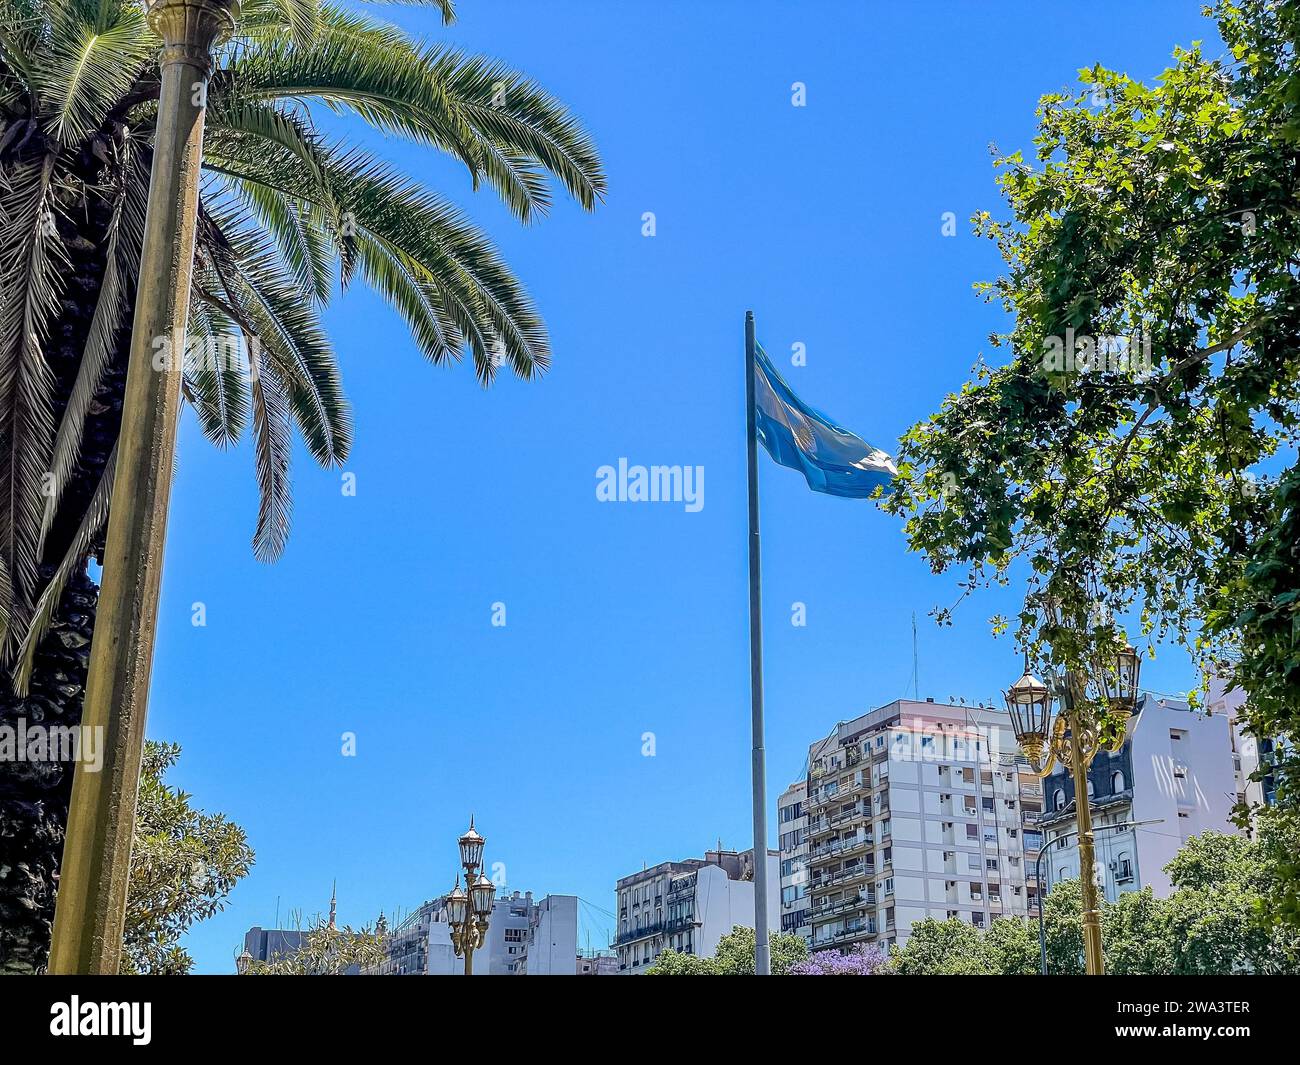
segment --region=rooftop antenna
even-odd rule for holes
[[[916,615],[914,610],[912,616],[913,667],[913,678],[914,700],[919,701],[919,663],[917,634]]]

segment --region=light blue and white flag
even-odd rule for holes
[[[810,489],[839,497],[862,498],[871,496],[877,487],[888,487],[897,471],[890,456],[832,422],[826,415],[804,403],[790,388],[775,369],[762,347],[755,345],[755,386],[756,430],[759,441],[778,464],[803,472]]]

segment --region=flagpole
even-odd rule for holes
[[[755,387],[755,324],[752,310],[746,312],[745,327],[747,458],[748,481],[750,648],[751,669],[752,761],[752,809],[754,850],[755,974],[770,975],[766,795],[762,653],[761,582]]]

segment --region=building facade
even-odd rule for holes
[[[1275,741],[1269,738],[1258,739],[1246,731],[1246,692],[1221,676],[1209,677],[1206,708],[1207,714],[1224,714],[1229,719],[1234,771],[1238,801],[1255,809],[1273,805],[1276,801],[1277,779],[1274,771]]]
[[[996,917],[1032,915],[1038,900],[1031,869],[1040,837],[1031,825],[1041,811],[1041,785],[1020,756],[1005,713],[989,709],[900,700],[838,725],[831,735],[810,746],[806,792],[809,941],[813,949],[843,948],[857,943],[902,944],[917,920],[956,917],[982,928]]]
[[[578,901],[575,896],[547,896],[535,902],[531,892],[499,895],[494,902],[484,946],[474,952],[473,975],[575,975],[578,971],[577,927]],[[389,936],[385,961],[366,972],[371,975],[463,975],[465,959],[456,956],[452,942],[445,895],[428,901],[398,925]]]
[[[616,909],[618,920],[615,942],[620,975],[642,974],[666,948],[703,957],[713,957],[720,939],[736,926],[754,928],[754,851],[706,851],[704,858],[662,863],[616,881]],[[769,924],[779,924],[779,859],[776,851],[767,851]]]
[[[1118,752],[1100,751],[1088,769],[1087,785],[1092,811],[1097,884],[1112,903],[1120,894],[1150,886],[1157,896],[1166,897],[1173,889],[1164,868],[1189,838],[1204,831],[1235,832],[1229,819],[1238,794],[1230,719],[1225,712],[1204,716],[1188,709],[1188,703],[1144,693],[1140,698],[1126,739]],[[1040,823],[1045,836],[1045,879],[1047,886],[1080,875],[1073,780],[1065,767],[1059,766],[1044,780],[1046,809]]]
[[[807,816],[806,808],[807,782],[806,777],[790,785],[781,795],[778,804],[778,822],[780,867],[781,931],[798,935],[808,941],[811,937],[811,927],[809,923]]]

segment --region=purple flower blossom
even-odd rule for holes
[[[812,954],[808,959],[793,966],[788,971],[788,975],[878,975],[888,957],[883,949],[865,944],[857,944],[845,952],[829,950]]]

